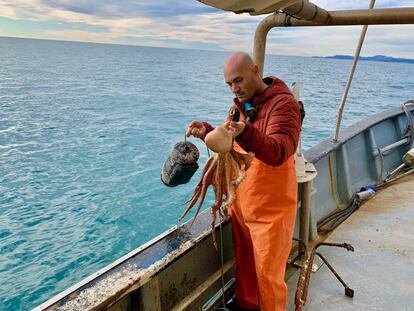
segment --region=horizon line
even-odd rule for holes
[[[106,42],[85,41],[81,41],[60,39],[38,38],[30,37],[24,37],[8,36],[0,35],[0,39],[4,38],[13,39],[29,40],[50,41],[58,42],[79,43],[88,44],[107,45],[122,46],[139,47],[150,48],[173,49],[182,50],[205,51],[229,53],[237,51],[230,50],[220,49],[222,50],[203,48],[193,48],[177,47],[159,46],[155,46],[139,44],[118,43]],[[328,58],[338,56],[343,56],[355,58],[351,55],[342,54],[328,55],[323,56],[319,55],[311,55],[313,56],[305,55],[289,55],[283,54],[265,53],[265,55],[279,56],[292,57],[300,57],[313,58],[317,57],[324,58]],[[358,57],[367,57],[382,56],[400,59],[414,60],[413,58],[409,58],[399,57],[381,54],[376,54],[374,55],[361,55]],[[246,51],[247,53],[252,54],[252,52]]]

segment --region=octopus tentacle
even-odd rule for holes
[[[241,153],[234,150],[231,150],[230,152],[233,157],[240,167],[244,167],[241,169],[247,170],[250,166],[254,156],[253,155],[252,153]]]
[[[221,199],[223,195],[222,187],[218,186],[221,182],[221,179],[223,167],[223,161],[221,161],[220,156],[219,154],[218,157],[217,166],[214,179],[214,185],[216,197],[216,201],[219,199]]]
[[[208,170],[211,166],[214,161],[214,156],[212,156],[208,158],[203,169],[199,183],[197,185],[191,198],[184,202],[182,205],[186,205],[190,202],[196,197],[198,198],[201,192],[203,177]]]
[[[245,179],[246,175],[246,171],[242,170],[239,173],[239,175],[235,181],[234,179],[233,185],[236,187]]]
[[[206,162],[209,163],[209,166],[205,172],[201,177],[201,179],[199,183],[200,187],[197,186],[194,193],[189,202],[189,205],[180,217],[179,220],[180,221],[184,218],[191,209],[197,202],[205,187],[205,182],[208,177],[214,172],[213,169],[215,168],[217,159],[215,157],[211,157],[212,159],[213,160]],[[205,197],[205,192],[204,195]]]
[[[226,201],[226,208],[230,208],[231,205],[234,199],[235,193],[235,188],[233,182],[237,177],[239,170],[238,164],[234,159],[230,153],[228,153],[226,162],[227,166],[226,171],[226,186],[228,194]]]
[[[194,222],[200,211],[205,199],[208,187],[212,184],[213,184],[213,177],[215,176],[212,176],[216,170],[216,166],[214,164],[205,175],[203,179],[203,185],[201,190],[200,199],[198,206],[192,221],[191,224],[191,226]]]

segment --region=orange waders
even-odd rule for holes
[[[297,204],[297,182],[293,155],[288,160],[278,167],[272,167],[255,158],[247,172],[246,178],[239,186],[236,193],[236,198],[232,207],[231,217],[234,248],[236,260],[236,299],[239,306],[243,308],[258,308],[262,311],[286,311],[287,297],[287,287],[284,280],[286,264],[291,248],[291,244],[294,228]]]

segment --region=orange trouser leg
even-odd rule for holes
[[[255,261],[256,271],[258,278],[260,301],[259,305],[262,311],[285,311],[287,303],[287,287],[284,280],[287,260],[291,249],[291,241],[293,233],[295,217],[295,211],[288,213],[284,213],[273,222],[268,224],[258,223],[247,223],[251,234]],[[292,222],[292,226],[287,225]]]
[[[291,248],[291,240],[293,235],[295,216],[295,210],[278,215],[273,223],[267,223],[253,222],[249,221],[245,224],[241,211],[235,206],[232,212],[233,241],[236,260],[236,298],[240,306],[244,308],[259,308],[263,311],[282,311],[286,310],[287,298],[287,287],[284,280],[286,264]]]

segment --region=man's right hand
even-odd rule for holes
[[[186,134],[187,137],[192,136],[202,139],[204,139],[205,133],[206,135],[206,128],[203,122],[199,121],[192,121],[189,125],[187,129]]]

